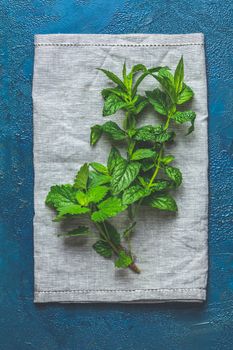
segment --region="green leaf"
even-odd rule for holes
[[[115,266],[118,268],[126,268],[133,262],[132,258],[128,255],[127,255],[125,251],[124,252],[123,250],[119,252],[119,256],[117,260],[115,262]]]
[[[161,68],[159,71],[157,76],[154,76],[160,83],[165,91],[169,96],[174,104],[175,101],[176,103],[176,93],[174,84],[174,80],[173,76],[169,70],[170,69],[165,68]]]
[[[174,82],[176,93],[179,94],[181,92],[183,84],[184,74],[184,67],[183,56],[182,56],[176,68],[174,76]]]
[[[88,227],[82,226],[80,226],[75,229],[66,233],[62,234],[58,234],[59,237],[63,236],[66,237],[76,237],[85,236],[89,234],[90,232]]]
[[[92,187],[88,189],[87,193],[88,203],[92,202],[95,203],[99,203],[106,195],[109,190],[109,188],[105,186],[95,186],[97,187]]]
[[[103,116],[107,116],[115,114],[118,110],[127,106],[127,103],[125,102],[119,97],[114,94],[110,94],[106,99],[104,103],[103,114]]]
[[[134,66],[133,66],[130,73],[127,75],[124,81],[124,82],[128,89],[128,91],[131,91],[133,82],[133,77],[134,79],[135,74],[141,71],[145,72],[147,71],[146,67],[142,64],[138,64]],[[133,96],[134,98],[134,94],[133,92]]]
[[[80,169],[77,174],[75,178],[74,185],[75,188],[78,189],[86,189],[87,185],[88,178],[89,174],[89,168],[87,163],[85,163]]]
[[[93,249],[100,255],[106,258],[110,258],[111,257],[113,252],[111,246],[106,242],[102,240],[99,240],[93,245]]]
[[[113,217],[119,213],[120,212],[125,210],[126,208],[127,207],[123,205],[121,199],[116,197],[110,197],[99,204],[98,207],[99,210],[94,212],[91,217],[94,222],[102,222],[111,217]]]
[[[165,195],[153,196],[152,199],[151,197],[147,203],[148,204],[152,207],[155,208],[166,211],[176,211],[178,210],[177,205],[174,199],[169,195],[163,194]]]
[[[126,139],[126,134],[115,122],[109,121],[102,125],[102,129],[104,133],[105,133],[109,136],[114,140],[116,141],[120,141]]]
[[[163,127],[160,125],[153,127],[155,126],[150,125],[146,125],[142,127],[137,129],[136,128],[135,134],[133,137],[135,140],[140,141],[148,141],[155,142],[156,140],[156,136],[161,134],[162,132],[163,134]]]
[[[100,125],[96,125],[92,127],[91,126],[90,142],[91,145],[93,146],[97,143],[100,138],[102,134],[102,127]]]
[[[100,163],[96,162],[92,162],[91,164],[90,162],[90,165],[93,169],[102,174],[108,175],[108,171],[107,167]]]
[[[136,115],[140,113],[148,104],[148,100],[145,97],[139,96],[139,98],[136,104],[135,105],[135,113]]]
[[[155,90],[151,91],[146,91],[146,95],[149,101],[154,108],[157,112],[163,115],[167,115],[171,102],[167,95],[159,89],[157,87]]]
[[[136,222],[133,222],[133,223],[129,225],[123,233],[123,238],[127,240],[129,239],[133,232],[134,227],[136,226]]]
[[[164,157],[161,159],[161,162],[165,165],[166,165],[172,162],[173,160],[174,162],[175,157],[171,155],[168,155]]]
[[[112,147],[108,158],[107,165],[109,173],[112,174],[114,168],[118,162],[120,159],[120,161],[124,158],[122,158],[118,149],[114,147]]]
[[[76,198],[80,205],[83,206],[87,206],[89,202],[89,200],[87,194],[83,193],[85,192],[79,191],[76,194]]]
[[[108,78],[119,86],[120,86],[122,90],[127,92],[126,88],[124,84],[121,80],[121,79],[117,77],[114,73],[104,69],[99,68],[98,70],[102,71]]]
[[[170,188],[170,182],[166,180],[157,180],[153,182],[154,183],[150,185],[150,186],[153,192],[155,191],[157,192],[166,190]]]
[[[111,182],[111,176],[98,173],[91,171],[89,174],[89,180],[90,178],[89,185],[90,188],[102,185],[107,184]]]
[[[81,206],[77,204],[74,204],[70,203],[63,207],[59,207],[58,209],[58,213],[59,213],[54,220],[55,221],[60,221],[64,216],[69,215],[79,215],[88,213],[90,210],[91,209],[87,208]]]
[[[191,125],[189,129],[188,130],[188,134],[190,134],[194,129],[194,124],[196,116],[196,113],[192,111],[188,110],[189,111],[180,112],[176,112],[173,116],[172,114],[172,118],[176,123],[181,124],[185,123],[186,122],[191,122]]]
[[[146,76],[150,74],[149,71],[144,72],[141,76],[140,74],[140,76],[136,81],[132,90],[132,97],[134,97],[136,95],[138,87],[144,79]]]
[[[170,166],[166,166],[164,170],[165,170],[166,175],[172,180],[173,180],[173,181],[178,188],[182,182],[182,175],[181,171],[177,168]]]
[[[194,93],[192,89],[184,83],[183,84],[183,88],[181,92],[179,94],[177,100],[177,104],[180,105],[192,99],[194,95]]]
[[[134,186],[132,186],[125,190],[122,197],[122,201],[124,205],[128,205],[133,203],[142,198],[149,195],[150,194],[150,190],[140,187],[142,186],[136,185]]]
[[[114,226],[107,221],[106,221],[102,224],[100,224],[104,231],[107,231],[108,236],[112,242],[116,245],[119,245],[121,240],[120,237],[120,235]]]
[[[127,75],[126,68],[126,62],[124,62],[123,67],[122,73],[124,84],[125,84],[126,79]]]
[[[134,181],[138,174],[141,166],[141,164],[137,162],[130,163],[128,164],[126,160],[123,159],[117,163],[114,169],[112,176],[111,187],[112,185],[112,191],[115,195],[119,193],[125,189]]]
[[[127,93],[124,92],[118,87],[114,88],[109,88],[103,89],[101,93],[105,100],[109,95],[114,94],[119,97],[123,99],[121,100],[125,100],[127,97],[128,96]]]
[[[137,178],[142,186],[146,188],[148,185],[148,183],[144,177],[140,176],[137,177],[139,178]]]
[[[76,203],[76,199],[75,196],[76,192],[73,187],[72,185],[68,184],[65,185],[58,185],[52,186],[46,198],[46,199],[45,203],[51,207],[58,209],[57,208],[65,206],[71,203]]]
[[[141,168],[144,172],[146,172],[150,170],[155,167],[155,159],[151,158],[149,159],[143,159],[141,162],[142,165]]]
[[[132,69],[132,73],[135,74],[139,72],[140,71],[146,72],[147,70],[146,66],[142,64],[136,64],[138,65],[134,65]]]
[[[150,149],[139,149],[135,151],[132,155],[131,160],[139,160],[147,158],[151,158],[155,156],[156,154],[156,152]]]
[[[155,142],[162,143],[170,141],[174,139],[175,135],[175,133],[174,132],[170,132],[166,130],[164,131],[160,134],[155,136]]]

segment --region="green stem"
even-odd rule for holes
[[[158,174],[160,168],[160,164],[163,153],[163,145],[160,150],[158,158],[157,165],[154,172],[148,185],[148,188],[150,188],[153,183],[155,179]]]
[[[126,252],[125,248],[120,244],[117,248],[113,243],[108,237],[108,235],[105,224],[104,225],[105,230],[102,229],[101,225],[100,225],[97,223],[95,223],[95,225],[99,231],[101,235],[104,239],[111,247],[116,255],[119,256],[119,253],[122,251]],[[140,273],[140,269],[137,266],[134,261],[127,267],[130,269],[134,272],[136,273]]]
[[[156,167],[154,172],[152,176],[148,185],[148,188],[150,188],[153,183],[159,172],[161,159],[163,154],[163,149],[164,151],[163,144],[160,150]],[[143,200],[143,199],[144,198],[140,199],[134,211],[133,212],[132,210],[133,214],[132,220],[135,220],[134,219],[137,214],[141,204]],[[164,131],[168,129],[170,123],[171,115],[168,115],[167,118],[165,125],[163,129]]]
[[[112,242],[109,238],[108,235],[105,224],[104,226],[105,228],[105,232],[102,228],[101,225],[100,225],[97,223],[95,223],[96,228],[97,227],[101,234],[104,238],[104,239],[111,247],[116,254],[119,255],[119,252],[117,248]]]

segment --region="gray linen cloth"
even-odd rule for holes
[[[35,208],[34,227],[35,289],[35,302],[138,302],[205,301],[208,265],[207,254],[208,182],[207,172],[208,166],[207,133],[207,97],[204,46],[203,34],[168,35],[146,34],[112,35],[67,35],[35,35],[35,56],[33,86],[34,126],[34,160],[35,176],[34,199]],[[185,63],[185,81],[195,90],[195,97],[189,107],[196,111],[197,115],[195,132],[186,137],[187,125],[177,128],[177,140],[170,150],[176,157],[176,163],[183,172],[183,185],[174,193],[180,210],[177,215],[160,212],[153,209],[142,209],[139,215],[137,229],[132,241],[133,250],[138,258],[137,262],[143,272],[138,275],[129,270],[116,270],[112,262],[97,255],[90,247],[94,238],[82,239],[68,239],[58,238],[57,234],[68,230],[65,224],[52,222],[54,212],[43,203],[51,185],[72,182],[78,168],[86,161],[106,161],[110,146],[107,139],[103,139],[92,149],[89,144],[90,126],[107,121],[102,116],[103,101],[100,93],[101,89],[112,84],[96,67],[108,69],[120,75],[125,59],[129,70],[132,64],[143,63],[148,67],[166,65],[174,69],[183,54]],[[147,78],[141,87],[151,89],[157,84],[153,78]],[[145,122],[159,122],[159,117],[147,114]],[[125,215],[116,219],[119,227],[124,226]],[[120,120],[122,116],[119,112],[113,119]]]

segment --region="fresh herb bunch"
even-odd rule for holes
[[[56,209],[57,213],[54,221],[59,221],[74,216],[86,215],[95,227],[98,234],[98,239],[93,247],[96,252],[107,259],[116,256],[115,266],[119,268],[129,268],[138,274],[140,271],[135,262],[135,258],[131,250],[130,240],[136,225],[136,217],[141,205],[148,206],[161,210],[177,212],[177,204],[169,192],[182,184],[182,173],[178,168],[171,165],[175,158],[170,154],[165,154],[166,144],[174,141],[175,133],[171,128],[171,124],[191,123],[187,135],[194,131],[195,112],[188,110],[179,110],[180,106],[191,100],[194,94],[191,88],[184,83],[184,65],[182,56],[177,66],[174,75],[168,67],[159,67],[148,69],[142,64],[135,65],[127,74],[126,64],[123,65],[122,80],[109,70],[99,69],[116,85],[101,92],[104,99],[103,116],[106,117],[115,114],[118,110],[123,110],[125,116],[121,127],[113,121],[108,121],[101,125],[96,125],[91,128],[90,142],[93,147],[105,133],[113,144],[106,165],[96,162],[86,163],[81,167],[76,176],[73,184],[57,185],[51,187],[46,199],[46,204]],[[162,122],[158,125],[145,125],[137,128],[138,118],[142,119],[143,110],[147,105],[151,105],[156,113],[160,114]],[[122,233],[108,220],[126,210],[128,211],[129,224]],[[138,95],[138,87],[147,76],[152,76],[160,85],[152,91],[146,91],[144,96]],[[80,225],[76,229],[61,235],[67,237],[77,237],[90,234],[92,228]],[[124,157],[116,146],[117,143],[125,146],[127,155]],[[123,246],[127,242],[127,249]]]

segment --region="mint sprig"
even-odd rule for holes
[[[59,236],[70,237],[81,237],[90,235],[94,226],[98,237],[92,248],[101,256],[107,258],[116,257],[114,265],[118,268],[128,268],[137,273],[141,272],[135,262],[135,257],[131,249],[131,241],[136,225],[136,219],[141,206],[149,206],[158,210],[176,212],[178,208],[176,201],[169,192],[174,190],[182,184],[182,174],[175,164],[175,156],[166,153],[166,145],[176,140],[175,128],[177,124],[191,123],[187,134],[193,133],[196,115],[194,111],[184,109],[184,104],[192,99],[194,95],[193,91],[184,81],[184,61],[182,56],[174,73],[167,67],[155,67],[148,69],[142,64],[134,65],[128,73],[126,63],[123,64],[122,77],[119,77],[114,73],[104,69],[98,69],[112,82],[112,87],[104,89],[101,93],[104,100],[103,114],[105,118],[116,114],[119,110],[123,111],[125,116],[120,126],[114,121],[107,121],[101,125],[95,125],[91,128],[90,143],[94,147],[103,136],[112,144],[106,165],[94,161],[81,166],[75,177],[73,184],[57,185],[51,187],[46,199],[46,204],[56,211],[55,221],[68,220],[72,217],[79,217],[80,224],[77,228],[66,233],[60,233]],[[143,112],[146,107],[151,108],[160,120],[160,124],[137,126],[139,118],[141,123],[143,116]],[[111,219],[126,211],[128,215],[128,224],[121,232],[112,224]],[[154,90],[146,91],[144,95],[138,93],[138,88],[147,75],[155,79]],[[82,224],[83,216],[89,219],[90,227]],[[118,150],[118,144],[125,147],[125,156]]]

